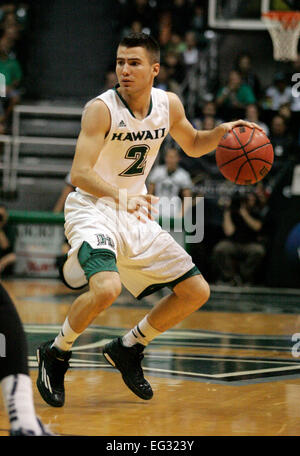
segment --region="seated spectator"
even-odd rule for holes
[[[197,47],[197,42],[196,33],[192,31],[188,31],[185,35],[185,42],[186,48],[183,53],[183,60],[186,67],[188,68],[192,66],[197,64],[199,61],[199,51]]]
[[[292,119],[292,113],[291,108],[289,103],[286,103],[281,105],[278,111],[278,115],[282,117],[285,121],[287,126],[290,126]]]
[[[292,136],[288,132],[285,119],[279,115],[275,115],[272,120],[271,125],[270,136],[270,140],[273,146],[274,152],[274,163],[271,172],[277,170],[286,159],[292,159],[295,153],[294,148],[295,144]]]
[[[64,207],[66,199],[69,194],[70,193],[74,191],[75,189],[71,182],[70,174],[69,172],[65,178],[65,185],[53,209],[54,214],[55,213],[59,213],[64,211]]]
[[[202,6],[198,4],[195,4],[190,25],[192,30],[196,32],[198,36],[198,38],[203,31],[204,31],[205,25],[205,21],[204,17],[205,17],[204,11]]]
[[[180,86],[176,81],[169,77],[169,73],[167,68],[165,65],[161,64],[159,74],[156,76],[155,81],[155,87],[166,91],[171,91],[175,93],[180,97],[182,97]]]
[[[245,120],[249,121],[250,122],[254,122],[260,126],[263,129],[267,136],[269,135],[269,128],[264,122],[260,121],[259,116],[259,109],[257,105],[255,104],[250,104],[246,107],[245,116]]]
[[[184,0],[173,0],[170,4],[171,17],[172,25],[172,30],[181,35],[183,35],[186,31],[190,21],[192,11],[188,2]],[[158,3],[163,3],[162,1]]]
[[[184,41],[178,33],[171,32],[171,36],[169,42],[166,44],[165,49],[165,53],[171,52],[177,54],[175,55],[181,56],[185,50],[186,49],[186,45]]]
[[[161,198],[158,204],[160,213],[160,215],[178,216],[182,216],[189,206],[185,205],[184,197],[191,197],[192,182],[189,173],[179,166],[180,158],[179,152],[174,148],[170,148],[166,150],[165,157],[165,164],[155,167],[148,178],[148,192]],[[180,197],[184,200],[182,202]]]
[[[172,51],[168,51],[165,56],[164,61],[165,66],[167,67],[170,78],[175,81],[179,84],[181,84],[184,79],[185,75],[185,70],[184,66],[181,61],[179,54]]]
[[[263,225],[257,198],[254,192],[247,194],[244,200],[239,193],[235,195],[224,210],[223,219],[223,227],[225,238],[216,244],[213,250],[212,259],[213,266],[215,270],[217,283],[223,283],[231,285],[235,285],[246,284],[250,285],[255,284],[255,276],[262,261],[265,255],[265,248],[259,237]]]
[[[201,129],[206,130],[206,129],[210,129],[212,128],[207,128],[203,125],[205,117],[206,118],[208,118],[208,125],[211,125],[211,117],[212,119],[213,117],[215,126],[217,126],[224,121],[216,117],[216,111],[217,111],[216,107],[216,103],[213,101],[209,101],[204,104],[204,105],[201,112],[200,117],[193,120],[193,124],[197,129]]]
[[[118,82],[117,77],[115,71],[107,71],[105,75],[104,85],[103,86],[101,92],[107,91],[108,90],[114,88],[115,86]]]
[[[278,111],[282,104],[286,104],[286,103],[290,104],[292,101],[292,91],[291,87],[287,83],[285,75],[282,73],[277,73],[274,77],[273,84],[267,89],[265,93],[264,108],[269,109],[273,111]]]
[[[5,274],[11,274],[13,266],[16,260],[16,256],[12,248],[11,242],[8,235],[7,228],[8,215],[5,206],[0,205],[0,275]]]
[[[227,85],[223,87],[218,91],[216,101],[217,106],[221,112],[221,116],[226,120],[244,116],[245,109],[247,105],[256,103],[256,99],[251,87],[243,83],[241,76],[237,71],[233,70],[229,74],[228,81]]]
[[[237,59],[236,70],[241,74],[242,82],[250,86],[256,98],[259,99],[261,95],[261,85],[258,76],[253,72],[252,67],[252,61],[251,56],[247,53],[241,53]]]
[[[15,58],[10,56],[11,45],[7,37],[3,36],[0,39],[0,73],[4,74],[6,86],[6,97],[4,103],[5,110],[4,115],[4,121],[7,122],[10,118],[13,109],[16,104],[19,103],[20,97],[19,87],[22,76],[22,71],[19,62]]]

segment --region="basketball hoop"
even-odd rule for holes
[[[262,19],[266,25],[271,36],[273,44],[273,51],[274,59],[278,61],[295,61],[297,58],[297,47],[300,31],[300,12],[294,11],[271,11],[262,14]]]

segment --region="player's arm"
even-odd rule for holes
[[[222,137],[233,128],[239,125],[244,125],[253,128],[257,128],[263,130],[257,124],[241,120],[221,124],[212,130],[205,131],[207,130],[200,131],[195,129],[187,119],[185,113],[184,108],[179,98],[175,94],[168,92],[170,111],[170,134],[188,156],[195,157],[195,158],[200,157],[216,149]]]
[[[103,147],[105,136],[109,130],[111,121],[109,110],[103,101],[97,100],[87,108],[82,120],[81,131],[77,143],[73,162],[71,170],[71,181],[73,185],[97,197],[109,196],[118,202],[119,189],[111,185],[105,181],[95,172],[93,168]]]

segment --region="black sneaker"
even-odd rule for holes
[[[29,429],[25,429],[21,427],[17,429],[13,430],[11,428],[10,432],[10,436],[55,436],[55,434],[54,434],[46,428],[40,420],[41,419],[37,418],[38,423],[40,427],[40,433],[37,434],[35,431]]]
[[[145,400],[150,400],[153,396],[153,392],[151,387],[147,380],[144,377],[141,362],[144,356],[142,353],[145,347],[143,345],[138,343],[131,347],[125,347],[122,342],[122,338],[117,338],[106,344],[103,350],[103,354],[106,360],[120,371],[123,379],[128,388],[139,397]]]
[[[69,360],[71,356],[71,352],[61,352],[54,347],[51,347],[54,341],[50,341],[43,344],[38,348],[37,353],[39,372],[37,382],[37,387],[43,399],[50,405],[54,407],[62,407],[65,401],[64,376],[69,366]]]

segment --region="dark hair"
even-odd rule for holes
[[[119,46],[123,46],[128,48],[133,47],[142,47],[146,49],[151,56],[151,60],[155,63],[160,63],[160,50],[159,45],[155,39],[151,36],[147,34],[143,33],[130,33],[129,35],[124,37],[119,44]]]

